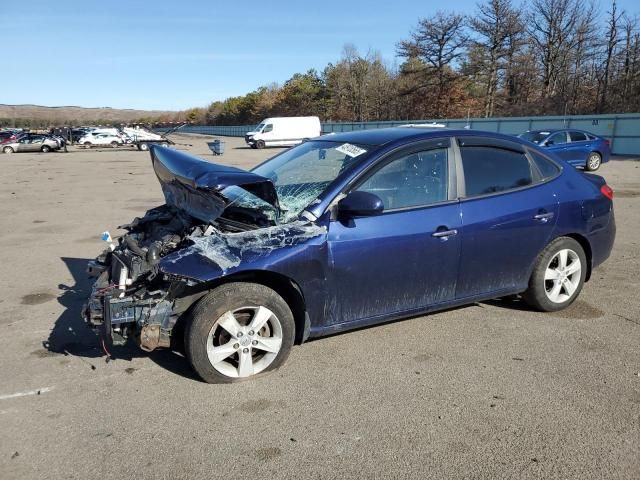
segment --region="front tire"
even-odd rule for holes
[[[560,237],[551,242],[539,255],[530,280],[528,290],[523,294],[523,298],[529,305],[538,310],[548,312],[557,311],[568,307],[578,296],[584,284],[587,271],[587,259],[583,249],[579,243],[570,237]]]
[[[602,159],[601,155],[597,152],[591,152],[588,157],[586,165],[586,170],[589,171],[594,171],[598,170],[601,164],[602,160]]]
[[[118,147],[119,143],[118,145],[118,142],[114,141],[111,142],[111,147],[114,148]]]
[[[185,348],[187,357],[194,369],[203,380],[209,383],[231,383],[245,380],[279,368],[288,357],[295,338],[295,326],[292,313],[286,302],[274,291],[262,285],[250,283],[231,283],[220,286],[201,299],[189,313],[185,335]]]
[[[92,147],[92,143],[88,141],[84,142],[85,149],[86,148],[90,148]]]
[[[261,149],[265,148],[265,142],[262,140],[257,140],[255,144],[257,149]]]
[[[139,150],[144,151],[148,151],[149,149],[149,147],[147,143],[141,143],[139,146]]]
[[[3,151],[6,154],[10,154],[14,153],[14,149],[11,147],[5,147],[4,146]]]

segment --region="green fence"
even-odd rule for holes
[[[574,128],[588,131],[594,134],[610,140],[613,153],[618,154],[640,154],[640,113],[630,114],[583,115],[575,116],[517,117],[455,119],[366,122],[322,122],[322,133],[345,132],[368,129],[393,127],[407,124],[434,123],[443,124],[450,128],[465,128],[516,135],[529,130],[540,130],[558,128]],[[184,127],[179,131],[187,133],[197,133],[218,136],[228,136],[243,137],[245,133],[253,129],[254,125],[242,126],[190,126]]]

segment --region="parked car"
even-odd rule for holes
[[[104,146],[109,145],[113,147],[117,147],[124,144],[123,139],[118,136],[107,133],[100,133],[90,132],[84,136],[79,139],[77,143],[86,147],[99,146]]]
[[[88,134],[90,131],[90,129],[84,128],[75,128],[71,130],[71,137],[73,142],[76,143],[84,136]]]
[[[2,152],[8,154],[16,152],[35,152],[40,151],[45,153],[60,149],[60,146],[57,140],[46,135],[42,134],[23,134],[11,142],[2,144]]]
[[[594,269],[608,259],[616,232],[613,210],[613,192],[602,177],[578,171],[532,143],[504,135],[467,130],[396,128],[343,133],[313,139],[283,152],[250,171],[204,161],[181,151],[151,145],[152,164],[167,201],[124,227],[127,231],[87,268],[97,278],[84,313],[89,324],[101,331],[106,347],[134,338],[145,351],[170,346],[172,338],[184,331],[186,355],[197,373],[207,382],[233,382],[278,368],[286,359],[294,342],[450,307],[517,294],[533,308],[544,311],[562,310],[575,300]]]
[[[321,132],[320,119],[316,116],[310,116],[308,117],[278,117],[268,118],[264,120],[252,131],[245,134],[245,141],[250,147],[259,149],[269,146],[290,146],[299,144],[308,139],[320,136]]]
[[[11,143],[21,136],[25,134],[19,131],[9,130],[3,130],[5,131],[0,131],[0,145],[7,143]]]
[[[547,149],[562,159],[574,166],[580,166],[589,171],[594,171],[598,169],[602,163],[610,161],[610,144],[608,140],[585,131],[574,129],[555,129],[553,130],[544,130],[528,131],[518,136],[524,139]]]

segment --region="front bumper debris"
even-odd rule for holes
[[[159,347],[170,347],[170,333],[177,319],[172,310],[173,302],[167,299],[168,295],[166,290],[156,290],[152,292],[140,291],[127,295],[115,285],[108,282],[108,271],[106,267],[93,286],[91,295],[83,309],[83,318],[90,327],[99,331],[106,345],[124,345],[129,338],[133,338],[144,351],[151,351]],[[89,263],[88,270],[95,269],[93,262]]]

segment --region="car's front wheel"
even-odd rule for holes
[[[577,241],[568,237],[560,237],[552,242],[542,251],[537,260],[530,281],[528,290],[523,295],[524,300],[533,307],[542,311],[558,311],[570,305],[578,296],[584,284],[587,270],[587,259],[583,249]]]
[[[86,141],[85,143],[84,141],[84,145],[86,148],[90,148],[92,145],[92,143],[88,141]]]
[[[112,149],[113,148],[119,147],[117,146],[119,145],[117,141],[112,141],[110,145],[111,145]]]
[[[11,147],[5,147],[4,146],[3,151],[6,154],[10,154],[14,153],[14,149]]]
[[[598,169],[600,167],[602,159],[600,154],[597,152],[591,152],[588,157],[586,165],[586,169],[589,171],[594,171]]]
[[[264,141],[262,140],[257,140],[255,144],[257,149],[262,149],[266,146]]]
[[[243,380],[276,369],[282,365],[288,356],[294,341],[295,327],[293,316],[287,303],[274,291],[262,285],[250,283],[233,283],[220,286],[201,299],[190,312],[185,331],[185,349],[192,366],[202,379],[210,383],[229,383]]]

